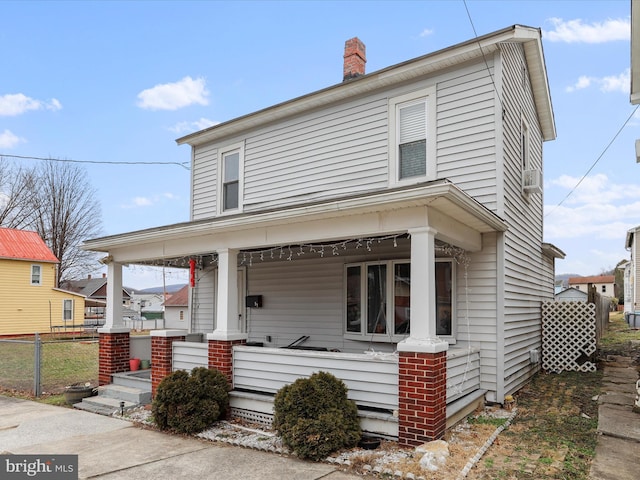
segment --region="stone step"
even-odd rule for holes
[[[74,403],[73,408],[109,416],[121,411],[120,400],[112,398],[96,396],[84,398],[82,402]],[[135,408],[138,404],[130,402],[124,401],[124,410]]]
[[[151,403],[151,389],[142,389],[123,385],[111,384],[98,387],[98,396],[101,397],[125,401],[134,404],[139,404],[143,405]]]
[[[141,389],[151,391],[151,385],[150,370],[133,373],[129,372],[112,374],[112,384]]]

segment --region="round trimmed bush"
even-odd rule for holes
[[[225,376],[217,370],[198,367],[189,372],[183,371],[175,371],[163,379],[158,386],[152,405],[152,412],[156,425],[162,430],[172,430],[179,433],[192,434],[203,430],[225,415],[229,406],[229,386]]]
[[[355,446],[361,438],[361,431],[355,403],[347,398],[347,389],[343,382],[328,372],[318,372],[307,378],[301,378],[279,390],[274,400],[274,427],[282,438],[284,444],[300,457],[313,460],[322,460],[335,451]]]

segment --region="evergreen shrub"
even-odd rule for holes
[[[176,371],[165,377],[158,386],[152,405],[152,411],[155,423],[162,430],[171,430],[179,433],[192,434],[204,430],[220,418],[225,416],[229,406],[229,386],[225,376],[217,370],[203,367],[197,367],[192,370],[190,375],[187,371]]]
[[[354,447],[360,439],[361,431],[355,403],[347,398],[347,389],[344,383],[328,372],[318,372],[307,378],[301,378],[279,390],[275,398],[274,407],[274,427],[282,439],[284,444],[300,457],[313,460],[322,460],[332,453],[341,449]]]

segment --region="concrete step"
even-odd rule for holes
[[[113,384],[98,387],[98,396],[112,399],[121,400],[135,404],[139,404],[143,405],[151,403],[151,389],[143,389],[121,385]]]
[[[112,398],[96,396],[84,398],[81,402],[73,404],[74,408],[82,410],[109,416],[121,411],[120,400]],[[136,407],[138,404],[130,402],[124,401],[124,406],[122,407],[126,410]]]
[[[151,377],[150,379],[151,372],[149,369],[136,372],[127,372],[112,374],[112,384],[141,389],[151,391]]]

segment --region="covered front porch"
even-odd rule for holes
[[[155,390],[161,379],[175,369],[203,365],[223,371],[233,387],[232,404],[235,410],[270,415],[270,398],[282,386],[321,369],[342,378],[362,412],[364,429],[395,437],[403,444],[416,444],[442,436],[449,418],[482,396],[482,351],[460,319],[468,317],[469,304],[462,306],[467,265],[459,266],[460,252],[467,256],[483,252],[483,237],[494,252],[496,233],[505,230],[503,222],[447,181],[429,185],[400,189],[308,206],[194,222],[88,241],[85,248],[107,252],[108,294],[107,319],[101,333],[101,383],[123,367],[128,331],[122,322],[121,305],[113,300],[122,287],[122,264],[133,263],[192,267],[190,317],[183,330],[152,331],[152,383]],[[201,333],[202,343],[186,342],[188,334]],[[438,268],[439,263],[448,263],[449,268]]]

